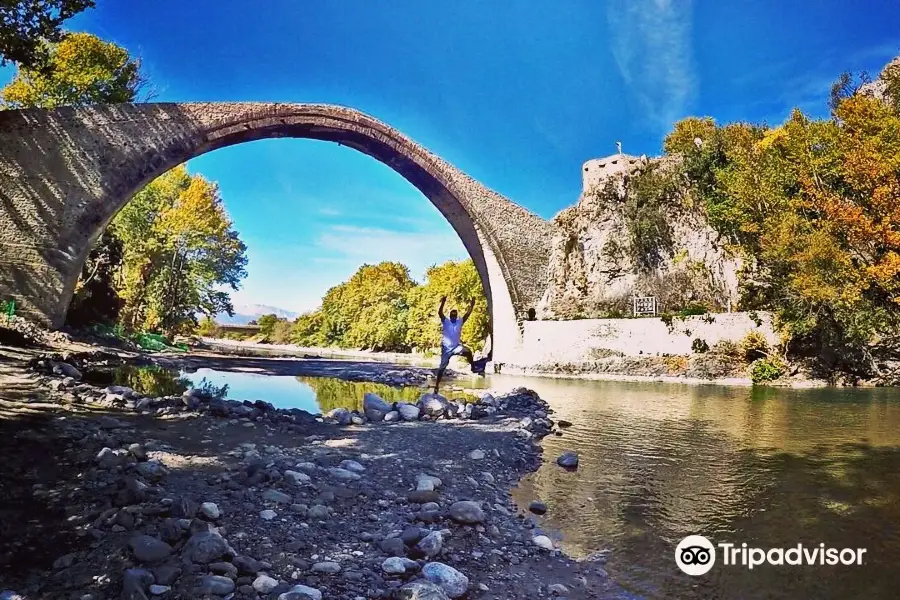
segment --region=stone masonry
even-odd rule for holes
[[[288,137],[327,140],[351,147],[384,162],[417,187],[450,222],[474,261],[484,285],[492,315],[494,360],[505,361],[521,341],[521,322],[537,304],[545,288],[552,225],[482,185],[391,127],[354,109],[330,105],[266,103],[151,103],[0,112],[0,298],[16,298],[21,313],[56,327],[62,324],[79,273],[92,244],[116,213],[148,182],[179,164],[215,149],[258,139]]]

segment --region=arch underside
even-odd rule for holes
[[[6,111],[0,117],[0,201],[0,225],[4,225],[4,208],[17,235],[26,239],[26,258],[5,267],[0,257],[0,275],[9,274],[14,281],[5,283],[0,276],[0,293],[26,287],[25,300],[35,307],[34,313],[60,325],[82,266],[95,240],[113,217],[145,184],[177,165],[216,149],[256,140],[286,137],[326,141],[348,146],[386,164],[423,193],[450,223],[477,267],[490,308],[495,356],[500,338],[519,339],[518,322],[541,294],[550,236],[548,223],[481,185],[397,131],[359,111],[343,107],[308,104],[210,103],[178,104],[111,105],[76,109]],[[42,270],[40,279],[28,275],[28,265]],[[14,246],[0,234],[0,248]],[[41,290],[56,298],[39,298]]]

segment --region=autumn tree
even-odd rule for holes
[[[117,285],[124,303],[122,319],[129,328],[174,333],[192,329],[196,324],[195,314],[215,315],[221,313],[234,314],[227,288],[235,289],[246,274],[246,249],[223,207],[216,186],[199,175],[189,175],[184,167],[177,167],[152,182],[135,196],[114,219],[110,227],[123,244],[124,258]]]
[[[706,119],[678,123],[664,147],[678,154],[685,179],[707,213],[710,223],[737,246],[746,264],[742,277],[744,308],[767,308],[776,310],[789,351],[816,356],[826,367],[865,377],[879,372],[877,351],[896,341],[900,326],[900,110],[887,93],[883,98],[859,92],[861,85],[844,75],[834,87],[831,119],[812,119],[796,109],[782,126],[771,128],[745,124],[716,126]],[[882,76],[888,91],[894,74],[890,65]],[[702,143],[690,144],[689,137],[698,130]]]
[[[58,43],[42,42],[41,47],[47,56],[45,68],[32,68],[20,65],[14,78],[0,93],[5,108],[55,108],[61,106],[79,106],[102,103],[119,103],[135,101],[146,84],[138,59],[133,58],[124,48],[87,33],[68,33]]]
[[[26,69],[46,69],[49,56],[47,42],[58,42],[62,37],[62,24],[71,17],[95,5],[94,0],[1,0],[0,5],[0,63],[5,64],[13,62]]]

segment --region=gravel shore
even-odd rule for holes
[[[80,382],[79,361],[32,360],[32,390],[10,401],[0,386],[0,450],[5,461],[0,483],[0,598],[105,599],[265,598],[282,600],[384,598],[620,598],[598,560],[575,562],[553,548],[552,533],[536,531],[534,522],[511,502],[508,489],[541,462],[540,438],[554,431],[546,402],[523,388],[467,406],[426,394],[418,404],[389,405],[372,396],[361,413],[336,412],[324,418],[297,409],[279,410],[267,404],[226,401],[191,394],[149,399],[124,388],[100,388]],[[25,377],[26,366],[21,361],[0,374],[0,382]]]

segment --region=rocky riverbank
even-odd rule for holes
[[[524,388],[498,397],[486,394],[470,408],[427,394],[418,404],[392,405],[370,396],[361,414],[337,411],[324,418],[296,409],[278,410],[264,402],[242,403],[207,397],[194,391],[182,395],[148,399],[126,388],[101,388],[81,382],[76,365],[39,358],[32,362],[34,391],[2,405],[0,447],[5,463],[0,479],[4,499],[0,529],[0,597],[34,599],[264,598],[281,600],[383,598],[602,598],[617,595],[599,561],[575,562],[556,551],[549,536],[534,530],[534,523],[513,505],[506,490],[541,462],[539,439],[554,429],[546,403]]]

